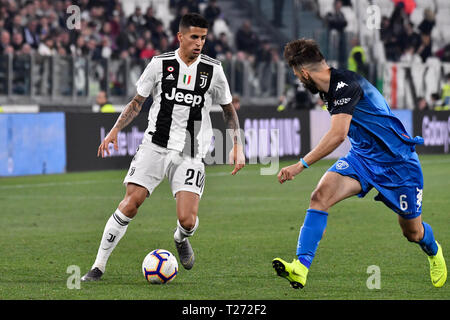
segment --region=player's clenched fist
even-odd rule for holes
[[[304,168],[301,164],[300,162],[295,164],[282,168],[279,173],[277,177],[278,177],[278,181],[282,184],[286,181],[289,180],[293,180],[296,175],[300,173],[303,169]]]
[[[118,130],[115,128],[113,128],[104,139],[100,145],[98,149],[98,153],[97,156],[100,157],[100,155],[103,159],[105,156],[105,150],[108,155],[110,155],[109,149],[108,147],[110,143],[114,143],[114,148],[117,152],[118,150],[118,141],[117,143]]]

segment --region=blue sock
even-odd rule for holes
[[[433,233],[431,226],[424,222],[422,222],[422,224],[424,228],[424,234],[423,239],[418,242],[418,243],[422,249],[427,255],[432,256],[436,255],[438,250],[438,249]]]
[[[312,209],[308,209],[306,213],[305,219],[303,224],[300,230],[298,241],[297,250],[297,255],[299,259],[302,264],[309,268],[315,255],[317,248],[327,224],[328,212]]]

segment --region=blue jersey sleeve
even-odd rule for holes
[[[333,87],[329,90],[334,90],[333,95],[333,99],[330,101],[328,101],[328,109],[331,115],[339,114],[344,113],[352,115],[355,107],[362,97],[363,96],[363,92],[357,81],[353,81],[348,84],[342,81],[340,81]]]

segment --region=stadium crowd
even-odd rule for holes
[[[118,61],[126,58],[143,63],[154,56],[178,48],[178,41],[176,35],[181,17],[188,12],[202,13],[210,24],[210,30],[203,52],[216,59],[226,60],[249,61],[252,67],[251,73],[258,68],[262,70],[268,62],[279,60],[279,49],[271,45],[269,41],[260,38],[249,21],[244,21],[239,29],[233,34],[217,0],[171,0],[167,2],[172,17],[170,22],[158,19],[154,8],[150,6],[144,9],[137,5],[131,14],[126,14],[124,8],[126,3],[122,0],[0,0],[0,55],[12,55],[19,58],[32,53],[42,57],[56,56],[61,57],[84,57],[92,61],[101,61],[105,58]],[[68,22],[74,22],[70,19],[73,12],[67,12],[67,7],[77,5],[80,10],[80,26],[75,28],[68,28]],[[26,79],[26,62],[14,63],[15,78]],[[20,85],[13,84],[13,92],[17,94],[27,93],[24,79]],[[121,95],[124,91],[117,86],[113,85],[113,94]],[[237,70],[235,74],[243,73]]]
[[[138,5],[132,14],[128,16],[124,13],[123,4],[118,0],[57,0],[53,1],[45,0],[0,0],[0,54],[22,54],[37,53],[43,56],[59,55],[88,56],[95,60],[101,58],[119,58],[130,57],[148,59],[155,55],[175,49],[178,45],[176,35],[180,18],[187,12],[193,12],[202,13],[212,26],[219,17],[224,20],[220,8],[216,0],[170,0],[170,8],[174,15],[169,28],[165,28],[163,21],[157,18],[154,9],[150,5],[144,12]],[[247,20],[235,35],[235,42],[228,29],[216,35],[210,31],[204,52],[214,58],[227,56],[238,52],[240,57],[252,59],[257,56],[256,61],[264,61],[274,54],[273,48],[268,48],[267,43],[260,40]],[[79,6],[81,13],[81,27],[69,31],[66,24],[70,15],[66,10],[72,4]]]
[[[411,16],[417,5],[414,0],[391,0],[394,4],[391,14],[381,17],[380,36],[384,50],[386,60],[390,62],[425,63],[430,58],[436,58],[445,63],[450,62],[450,43],[438,43],[434,47],[432,34],[436,25],[436,11],[431,6],[423,9],[423,17],[414,24]],[[345,48],[347,27],[350,23],[343,12],[343,7],[352,7],[352,0],[335,0],[333,4],[333,10],[327,13],[323,18],[329,31],[333,30],[339,33],[339,61],[347,64],[348,69],[357,72],[366,77],[369,72],[364,49],[356,38],[350,39],[351,46],[347,60],[344,56],[346,52]],[[416,105],[419,110],[450,110],[450,74],[446,74],[440,92],[433,93],[429,99],[419,96]]]

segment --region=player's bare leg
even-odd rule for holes
[[[328,171],[323,175],[316,188],[311,194],[310,203],[310,209],[320,210],[327,212],[330,207],[343,200],[352,196],[356,195],[361,192],[361,184],[356,180],[347,176],[344,176],[332,171]]]
[[[176,195],[176,199],[177,215],[178,219],[177,223],[177,227],[174,234],[174,240],[179,256],[180,261],[184,268],[188,270],[193,267],[195,260],[194,252],[190,243],[188,237],[192,236],[198,227],[198,219],[197,215],[200,198],[198,194],[187,191],[179,191]]]
[[[330,207],[342,200],[357,194],[362,191],[359,181],[339,174],[334,172],[329,171],[324,174],[310,198],[310,205],[307,211],[304,222],[300,230],[297,248],[297,257],[291,264],[280,258],[276,258],[271,262],[278,275],[288,280],[294,289],[302,288],[306,283],[307,275],[319,243],[325,231],[327,221],[328,211]]]
[[[131,219],[137,214],[139,208],[145,200],[148,194],[148,190],[144,187],[133,183],[128,183],[126,189],[126,194],[123,200],[119,203],[118,209],[126,216]]]
[[[109,219],[106,224],[95,261],[90,271],[80,279],[83,281],[94,281],[99,280],[105,271],[106,265],[110,255],[127,230],[128,224],[135,215],[137,214],[139,206],[143,203],[147,196],[148,192],[146,188],[132,183],[128,183],[126,189],[126,193],[123,200],[119,204],[118,208]]]
[[[433,286],[438,287],[442,287],[446,281],[447,277],[447,269],[441,246],[435,239],[433,233],[431,226],[422,221],[422,215],[412,219],[406,219],[400,216],[399,217],[399,223],[405,237],[411,242],[419,244],[423,251],[427,254],[430,266],[430,275]]]

